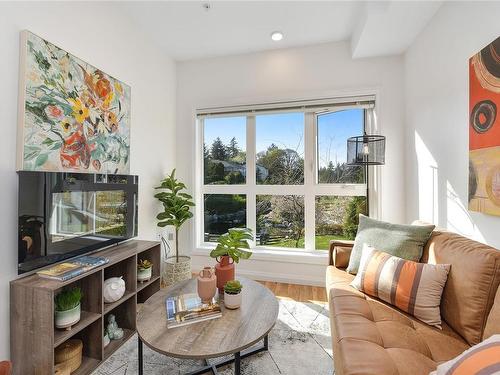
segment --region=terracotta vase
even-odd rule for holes
[[[217,262],[218,262],[215,267],[215,271],[217,278],[217,287],[219,291],[219,294],[223,294],[224,285],[227,281],[234,280],[235,274],[235,268],[233,259],[226,255],[216,258]]]
[[[198,294],[202,301],[206,303],[211,302],[217,291],[216,286],[216,276],[214,270],[210,267],[204,267],[204,269],[200,271],[199,275],[197,279],[197,288]]]

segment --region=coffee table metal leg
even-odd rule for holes
[[[234,374],[236,375],[240,375],[241,373],[241,357],[240,352],[236,352],[235,354],[235,358],[234,362],[235,366],[234,365],[235,369]]]
[[[251,356],[264,351],[267,351],[269,347],[269,339],[267,334],[263,339],[263,345],[255,349],[248,349],[241,352],[236,352],[233,357],[217,362],[209,363],[209,361],[205,360],[206,364],[205,366],[187,374],[188,375],[198,375],[205,374],[210,371],[215,375],[219,374],[218,373],[217,368],[225,366],[234,363],[234,375],[241,375],[241,359]],[[142,371],[138,374],[142,375]]]
[[[138,336],[138,373],[139,375],[143,375],[143,345],[142,341]]]

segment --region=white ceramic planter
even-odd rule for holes
[[[72,309],[64,311],[55,311],[55,327],[57,328],[70,330],[72,325],[76,324],[80,320],[81,314],[81,305],[79,304]]]
[[[137,280],[140,282],[148,281],[151,279],[152,275],[152,265],[150,268],[146,269],[142,269],[138,268],[137,271]]]
[[[237,294],[229,294],[225,292],[224,293],[224,304],[226,308],[231,309],[236,309],[240,307],[242,302],[242,294],[241,292]]]

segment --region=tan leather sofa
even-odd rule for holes
[[[441,301],[442,330],[431,327],[390,305],[361,293],[349,285],[354,276],[345,272],[353,242],[332,241],[330,248],[330,264],[326,272],[326,284],[329,302],[335,371],[336,375],[372,374],[389,375],[426,375],[444,361],[450,360],[471,346],[500,331],[500,251],[453,233],[441,231],[435,231],[426,245],[421,261],[431,263],[447,263],[452,265]]]

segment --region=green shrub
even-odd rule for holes
[[[231,280],[233,281],[228,281],[224,286],[224,291],[228,294],[238,294],[241,292],[242,288],[240,281],[236,280]]]
[[[71,289],[65,290],[61,292],[55,296],[55,307],[56,311],[65,311],[70,310],[76,307],[80,302],[83,296],[80,287],[75,287]]]

